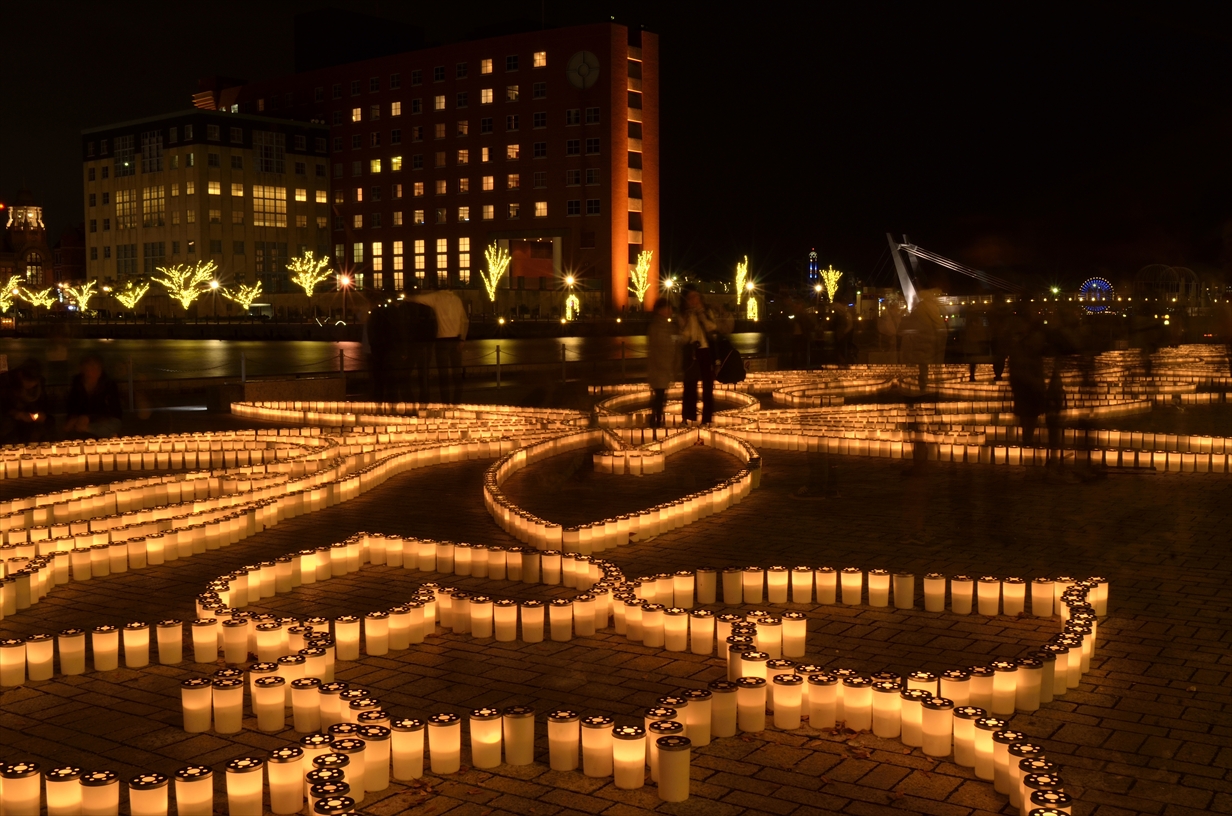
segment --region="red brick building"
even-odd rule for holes
[[[242,85],[214,80],[193,98],[198,107],[320,123],[329,127],[331,232],[334,255],[367,288],[394,293],[418,287],[482,288],[485,248],[493,242],[508,248],[513,259],[501,289],[559,291],[564,277],[572,274],[583,288],[603,293],[604,304],[617,310],[630,306],[629,274],[642,250],[653,251],[649,300],[658,292],[659,206],[658,36],[611,23],[516,34],[419,50]]]

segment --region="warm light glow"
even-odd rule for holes
[[[746,305],[746,319],[753,321],[759,321],[759,307],[756,299],[752,297],[748,297]]]
[[[179,302],[186,312],[193,302],[209,289],[208,283],[213,280],[217,267],[213,261],[199,261],[192,265],[178,264],[166,267],[157,267],[157,271],[162,272],[166,277],[153,279],[166,288],[170,297]]]
[[[650,287],[650,280],[649,271],[654,251],[647,250],[639,253],[635,268],[630,274],[629,291],[636,296],[638,303],[644,303]]]
[[[565,276],[565,282],[566,286],[571,287],[575,285],[575,278],[571,275]]]
[[[746,255],[744,260],[737,263],[735,276],[736,306],[740,305],[742,294],[745,290],[748,276],[748,260]]]
[[[136,286],[130,281],[125,290],[114,294],[114,297],[128,310],[133,310],[139,301],[143,298],[150,288],[150,283],[144,282]]]
[[[90,300],[95,293],[95,288],[97,285],[97,280],[92,280],[77,287],[67,286],[63,289],[67,299],[80,310],[84,311],[88,308],[88,304]]]
[[[350,286],[352,282],[351,277],[345,274],[340,274],[337,279],[337,284],[339,288],[345,288]]]
[[[499,282],[506,272],[511,259],[510,252],[494,242],[485,249],[485,259],[488,267],[486,272],[481,270],[480,274],[490,301],[495,302],[497,289]]]
[[[576,319],[580,310],[580,302],[576,294],[570,294],[565,302],[565,320],[568,321]]]
[[[21,286],[18,296],[35,307],[41,307],[48,308],[59,299],[53,294],[54,288],[49,288],[40,292],[34,292]]]
[[[18,286],[22,277],[17,275],[13,275],[0,293],[0,313],[7,313],[12,307],[14,296],[18,294]]]
[[[260,280],[254,285],[241,285],[235,292],[224,288],[222,291],[223,296],[232,301],[238,304],[247,312],[255,300],[261,296],[263,287]]]
[[[328,279],[331,273],[328,268],[331,259],[327,256],[316,258],[312,251],[305,251],[303,255],[292,258],[286,265],[291,274],[291,280],[303,289],[308,297],[312,297],[318,285]]]
[[[212,290],[216,290],[220,287],[220,283],[216,280],[211,280],[209,283],[209,288]]]
[[[833,304],[835,295],[837,291],[839,282],[843,274],[841,271],[834,269],[832,265],[819,273],[824,284],[828,300]]]

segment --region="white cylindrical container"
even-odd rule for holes
[[[947,699],[953,700],[956,706],[965,706],[970,704],[970,685],[971,673],[962,669],[951,669],[942,673],[939,679],[939,695]]]
[[[688,737],[678,736],[667,736],[656,739],[656,748],[659,754],[659,797],[662,801],[671,802],[685,801],[688,797],[690,784],[691,743]]]
[[[572,638],[573,614],[573,602],[568,599],[554,599],[548,604],[550,628],[550,637],[552,641],[561,642],[569,642]]]
[[[857,605],[861,604],[864,576],[862,570],[856,567],[843,568],[840,575],[842,603],[846,605]]]
[[[48,680],[52,678],[54,671],[54,664],[55,638],[48,634],[34,634],[25,639],[25,657],[28,679],[33,682]]]
[[[944,757],[951,754],[954,702],[943,697],[932,697],[922,702],[923,751],[927,756]]]
[[[794,730],[799,728],[801,724],[801,703],[803,686],[805,681],[803,677],[793,674],[776,674],[772,679],[773,696],[774,726],[780,730]]]
[[[1012,779],[1011,774],[1008,749],[1011,744],[1026,741],[1026,735],[1022,732],[1006,729],[1001,729],[992,735],[994,770],[994,788],[997,792],[1007,795],[1011,794],[1011,786],[1018,780]]]
[[[974,743],[975,759],[974,770],[977,778],[990,781],[995,780],[994,742],[993,738],[995,734],[1005,727],[1007,721],[993,717],[981,717],[974,720]]]
[[[389,614],[384,611],[377,611],[366,614],[363,624],[364,632],[364,650],[366,654],[373,656],[382,656],[388,654],[390,645],[390,625]]]
[[[678,652],[685,652],[688,648],[689,615],[685,608],[673,607],[663,610],[663,624],[664,646],[667,651]]]
[[[727,567],[722,571],[723,602],[730,606],[742,604],[743,595],[742,587],[743,581],[743,570],[738,567]]]
[[[292,814],[302,810],[304,801],[304,750],[298,746],[287,746],[271,751],[267,761],[267,768],[270,808],[274,814]]]
[[[472,636],[476,638],[489,638],[493,636],[494,628],[494,603],[490,597],[482,595],[470,597],[469,602],[470,628]]]
[[[299,733],[311,733],[321,729],[321,724],[319,702],[320,695],[319,690],[321,683],[320,679],[315,677],[301,677],[291,681],[291,692],[294,730]]]
[[[767,599],[770,604],[780,604],[787,603],[790,583],[790,574],[786,566],[772,566],[766,571]]]
[[[389,787],[392,749],[392,730],[384,725],[365,724],[358,729],[359,736],[366,744],[364,770],[365,768],[364,787],[365,792],[383,791]]]
[[[264,761],[256,757],[242,757],[229,762],[226,767],[226,785],[229,813],[233,816],[260,816],[262,812],[263,796]]]
[[[506,763],[512,765],[531,765],[534,760],[534,708],[529,706],[516,705],[507,707],[502,711],[503,737]]]
[[[1000,579],[994,576],[981,576],[977,585],[978,611],[980,615],[989,616],[997,616],[1000,609],[1001,583]]]
[[[580,717],[578,713],[570,710],[561,709],[550,712],[548,718],[549,763],[552,770],[563,771],[575,770],[578,766],[578,758],[580,734]]]
[[[717,597],[717,590],[718,574],[716,568],[703,567],[696,570],[696,604],[715,604]]]
[[[191,677],[180,682],[184,730],[189,733],[201,733],[210,730],[213,701],[213,682],[209,678],[199,677]]]
[[[645,728],[635,725],[615,726],[612,733],[613,741],[613,762],[614,784],[616,788],[627,790],[638,789],[644,785],[646,768]]]
[[[872,728],[874,735],[888,739],[897,738],[901,732],[901,685],[895,681],[883,680],[872,683],[873,698],[872,709]]]
[[[970,679],[969,686],[970,690],[969,699],[969,704],[975,706],[991,710],[995,680],[995,670],[990,666],[974,666],[969,669]]]
[[[180,620],[168,619],[159,621],[156,628],[156,634],[159,663],[163,665],[174,665],[183,661],[183,624]]]
[[[906,689],[900,692],[901,710],[901,740],[907,747],[923,747],[923,721],[922,704],[924,700],[932,698],[928,692],[918,689]]]
[[[890,573],[884,569],[873,569],[867,573],[869,605],[873,607],[888,607],[890,603],[891,581]]]
[[[42,778],[40,764],[30,761],[20,761],[0,766],[0,805],[5,816],[39,816],[40,811]]]
[[[1002,583],[1003,605],[1003,614],[1015,617],[1025,613],[1026,583],[1021,577],[1007,577]]]
[[[213,771],[205,765],[189,765],[175,772],[175,801],[178,816],[212,816],[214,799],[213,788]]]
[[[895,609],[914,609],[915,577],[913,573],[900,572],[893,575],[893,596]]]
[[[981,708],[967,705],[955,707],[953,711],[953,744],[954,762],[962,767],[975,768],[975,721],[986,716],[986,711]]]
[[[118,669],[120,633],[119,629],[112,625],[103,625],[94,628],[92,635],[92,649],[94,661],[94,670],[99,671],[109,671]]]
[[[47,816],[80,816],[82,803],[82,789],[80,785],[81,769],[73,766],[63,766],[51,769],[44,774],[45,793]]]
[[[765,575],[764,571],[761,567],[749,566],[743,571],[741,583],[742,587],[743,603],[750,604],[758,604],[763,603]]]
[[[79,675],[85,673],[86,659],[86,633],[83,629],[70,628],[62,631],[57,637],[57,645],[59,653],[61,673],[67,675]]]
[[[433,773],[440,775],[456,773],[460,767],[461,739],[461,719],[458,715],[450,713],[438,713],[427,718],[430,765]]]
[[[1031,583],[1031,612],[1034,617],[1049,617],[1053,616],[1054,600],[1054,582],[1049,578],[1035,578]]]
[[[486,707],[470,711],[469,720],[470,746],[473,767],[481,769],[495,768],[501,764],[502,744],[502,713],[500,709]]]
[[[995,661],[991,665],[994,671],[994,680],[992,701],[988,708],[994,716],[1012,716],[1015,711],[1017,692],[1017,665],[1010,661]]]
[[[791,598],[793,603],[802,604],[811,604],[813,600],[813,568],[806,566],[796,566],[791,571]]]
[[[954,575],[950,580],[951,608],[954,613],[964,615],[971,614],[973,606],[974,580],[967,575]]]
[[[838,680],[837,676],[824,672],[807,675],[810,724],[815,729],[835,728],[837,720],[837,708]]]
[[[613,774],[613,733],[614,720],[609,716],[595,715],[580,719],[580,726],[583,774],[589,777],[607,777]]]
[[[702,655],[709,655],[714,653],[715,634],[715,619],[713,613],[704,609],[693,609],[689,615],[689,626],[690,650],[693,654]]]
[[[266,732],[281,731],[285,726],[285,678],[276,675],[257,678],[253,683],[253,706],[259,730]]]
[[[405,718],[391,722],[391,754],[392,774],[394,778],[403,781],[423,777],[425,722],[419,719]]]
[[[843,713],[847,728],[857,731],[871,730],[873,719],[872,709],[873,703],[872,682],[870,678],[853,675],[843,678],[842,683]]]
[[[736,682],[737,686],[738,726],[741,731],[748,732],[759,732],[765,730],[766,720],[766,692],[767,684],[764,677],[741,677]]]
[[[544,638],[544,605],[541,601],[533,600],[520,602],[519,608],[523,642],[530,643],[542,642]]]
[[[360,656],[360,638],[361,620],[357,616],[347,615],[335,619],[334,624],[335,650],[336,660],[343,661],[357,661]]]
[[[737,694],[738,688],[734,681],[724,680],[717,680],[709,683],[708,688],[713,694],[711,705],[711,738],[718,738],[734,736],[737,732],[738,710]]]
[[[501,642],[511,642],[517,640],[518,603],[510,599],[498,599],[493,602],[493,616],[495,640]]]
[[[927,573],[924,578],[924,588],[925,610],[931,612],[943,612],[945,608],[946,578],[942,573]]]
[[[218,734],[238,733],[242,727],[244,682],[241,678],[223,678],[213,679],[212,693],[214,729]]]
[[[216,618],[203,618],[195,620],[192,624],[191,630],[193,645],[193,661],[199,663],[211,663],[217,660],[219,649],[220,626]]]
[[[101,770],[82,774],[80,781],[82,800],[81,812],[82,816],[114,816],[119,813],[119,796],[120,788],[119,777],[114,771]]]

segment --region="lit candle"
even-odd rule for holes
[[[868,589],[869,605],[875,607],[887,607],[889,603],[891,584],[891,577],[888,571],[884,569],[873,569],[868,572]],[[846,603],[846,592],[844,592],[844,602]]]
[[[103,625],[94,628],[92,635],[92,648],[94,659],[94,670],[99,671],[110,671],[118,668],[120,632],[118,628],[112,625]]]
[[[976,721],[987,716],[986,710],[975,706],[964,705],[953,708],[953,750],[955,763],[963,767],[974,768],[976,763],[975,740]]]
[[[1017,660],[1017,680],[1015,688],[1015,708],[1022,711],[1033,712],[1039,709],[1041,701],[1041,690],[1044,665],[1042,661],[1032,657],[1024,657]]]
[[[785,566],[771,566],[766,573],[767,593],[768,602],[772,604],[781,604],[787,602],[790,582],[790,574]]]
[[[40,816],[41,770],[38,763],[30,761],[19,761],[0,766],[0,805],[3,805],[3,813],[15,816]]]
[[[218,658],[219,644],[218,645],[220,627],[217,619],[211,617],[194,620],[191,626],[191,631],[193,643],[193,661],[199,663],[212,663]]]
[[[918,689],[929,692],[930,695],[938,695],[938,679],[937,675],[931,672],[921,670],[910,672],[906,677],[907,688],[912,689]]]
[[[366,779],[367,745],[365,740],[357,738],[336,738],[330,747],[334,754],[340,754],[348,758],[350,762],[346,772],[346,781],[351,787],[350,795],[358,802],[362,802],[366,791]],[[459,733],[459,743],[458,751],[460,755],[460,717],[457,729]]]
[[[852,675],[842,678],[842,693],[844,717],[847,727],[855,731],[866,731],[872,728],[872,716],[873,697],[872,682],[869,678],[856,675]]]
[[[922,705],[923,701],[932,698],[929,692],[918,689],[905,689],[900,692],[901,708],[901,740],[907,747],[923,747],[923,720]]]
[[[613,775],[613,718],[601,715],[585,717],[580,721],[581,729],[582,765],[584,774],[589,777],[604,777]]]
[[[953,613],[964,615],[971,614],[973,605],[974,581],[967,575],[955,575],[950,579],[951,607]]]
[[[737,731],[738,710],[737,697],[738,688],[734,682],[727,680],[718,680],[709,682],[708,689],[713,695],[711,703],[711,738],[718,738],[734,736]]]
[[[392,773],[395,779],[404,781],[423,777],[424,740],[425,722],[419,719],[405,718],[396,720],[391,723],[391,751]]]
[[[363,622],[365,651],[368,655],[379,656],[389,654],[389,613],[382,611],[374,611],[366,615]]]
[[[226,786],[229,812],[234,816],[258,816],[262,813],[264,761],[257,757],[242,757],[230,761],[226,766]]]
[[[685,725],[685,734],[690,737],[694,745],[701,747],[708,745],[711,740],[713,692],[706,689],[685,689],[679,693],[679,711],[683,711],[683,721]]]
[[[364,769],[364,792],[383,791],[389,787],[391,752],[391,729],[382,725],[365,724],[359,727],[358,732],[361,739],[366,743]]]
[[[60,659],[60,670],[63,675],[79,675],[85,673],[86,655],[86,634],[83,629],[71,628],[62,631],[57,637],[57,643]]]
[[[659,752],[657,742],[664,737],[684,737],[685,726],[678,720],[674,718],[678,715],[673,713],[670,719],[658,719],[648,722],[645,727],[647,734],[647,755],[651,780],[655,782],[660,782]],[[661,708],[660,711],[670,711],[673,709]]]
[[[1010,744],[1025,741],[1026,735],[1021,732],[1007,729],[993,732],[992,739],[994,770],[994,789],[999,793],[1009,795],[1012,785],[1017,780],[1011,780],[1008,748]]]
[[[1031,584],[1031,606],[1032,614],[1037,617],[1051,617],[1053,613],[1054,597],[1054,582],[1048,578],[1036,578]]]
[[[550,601],[549,607],[550,636],[552,641],[559,642],[569,642],[572,638],[573,614],[573,602],[568,599],[559,598]],[[657,645],[663,645],[660,637],[660,641]]]
[[[970,687],[969,704],[990,710],[992,706],[995,683],[995,671],[992,666],[974,666],[969,669],[970,678],[969,689]]]
[[[696,591],[697,597],[696,602],[700,604],[715,604],[717,597],[717,582],[718,574],[716,569],[712,567],[701,567],[696,572]]]
[[[530,765],[534,761],[534,707],[522,705],[513,705],[505,708],[502,713],[503,738],[506,763],[512,765]]]
[[[119,776],[113,771],[105,770],[84,773],[79,780],[81,789],[82,799],[81,816],[113,816],[119,812]]]
[[[978,610],[980,615],[989,616],[996,616],[1000,610],[1001,588],[1001,580],[994,576],[981,576],[977,585]]]
[[[738,690],[737,695],[738,714],[737,719],[739,730],[746,732],[759,732],[765,730],[766,720],[766,695],[767,683],[765,677],[751,676],[740,677],[736,682]]]
[[[361,621],[357,616],[345,615],[335,619],[334,624],[335,650],[336,660],[345,661],[357,661],[360,656],[360,635]]]
[[[472,710],[469,716],[470,744],[473,767],[483,769],[493,768],[501,765],[501,740],[502,724],[500,709],[486,707]]]
[[[687,610],[692,608],[694,604],[695,580],[694,572],[689,571],[679,571],[674,574],[672,581],[673,589],[673,599],[672,604],[676,607]]]
[[[713,613],[704,609],[695,609],[690,612],[688,618],[690,645],[690,651],[697,655],[711,655],[714,651],[716,621]]]
[[[54,652],[55,640],[50,634],[34,634],[25,639],[25,656],[27,673],[29,681],[41,681],[51,679],[54,669]]]
[[[946,580],[943,574],[937,573],[929,573],[925,575],[923,583],[925,600],[924,605],[925,610],[931,612],[943,612],[945,607],[945,594]]]
[[[804,678],[794,674],[777,674],[772,677],[774,722],[775,728],[782,730],[794,730],[799,728],[801,723],[801,701]]]
[[[897,738],[901,732],[901,685],[895,680],[877,680],[872,685],[873,700],[872,709],[872,730],[876,736],[889,739]]]
[[[674,736],[659,737],[656,741],[656,748],[659,754],[659,797],[662,801],[673,802],[685,801],[688,797],[690,776],[691,743],[688,737]]]
[[[1061,781],[1060,775],[1054,772],[1047,774],[1031,774],[1024,778],[1023,783],[1026,792],[1024,802],[1029,802],[1028,813],[1032,816],[1067,816],[1073,812],[1074,797],[1060,789]]]
[[[838,677],[832,673],[820,672],[807,675],[810,725],[816,729],[834,728],[837,720],[837,707]]]
[[[1024,777],[1031,773],[1049,772],[1055,768],[1055,764],[1045,759],[1043,746],[1028,742],[1015,742],[1008,747],[1008,757],[1010,784],[1010,791],[1009,795],[1011,806],[1018,809],[1020,813],[1025,813],[1024,802]]]
[[[993,715],[1000,716],[1010,716],[1014,713],[1017,693],[1016,689],[1018,672],[1015,663],[1008,661],[995,661],[990,665],[994,670],[994,684],[991,705],[987,706]]]
[[[734,566],[725,568],[722,573],[723,591],[723,600],[726,605],[738,605],[743,603],[743,569]]]
[[[749,566],[742,573],[742,588],[743,602],[747,604],[759,604],[763,602],[765,578],[765,572],[761,567]]]
[[[304,799],[303,777],[304,751],[298,746],[284,746],[270,752],[267,762],[267,771],[269,787],[270,809],[274,814],[292,814],[302,810]]]
[[[492,608],[495,640],[499,642],[513,642],[517,636],[517,626],[518,606],[516,601],[509,599],[498,599],[492,602]]]
[[[216,733],[238,733],[242,726],[242,716],[244,684],[242,679],[230,677],[215,677],[212,683],[212,692],[214,727]]]
[[[248,619],[233,617],[222,622],[222,633],[224,662],[235,664],[242,663],[247,659],[248,651]]]
[[[1091,604],[1097,617],[1103,617],[1107,615],[1107,608],[1109,593],[1109,583],[1107,579],[1099,576],[1093,576],[1087,580],[1095,585],[1094,590],[1090,599]]]
[[[563,771],[575,770],[578,766],[578,757],[580,733],[579,714],[571,710],[559,709],[548,713],[549,762],[552,770]]]
[[[613,744],[613,770],[615,788],[629,790],[640,788],[644,785],[646,762],[645,728],[633,724],[614,727],[612,732]]]
[[[63,766],[48,770],[44,776],[47,816],[80,816],[82,803],[82,791],[79,780],[83,772],[79,767]]]
[[[310,733],[319,730],[321,726],[319,703],[320,694],[319,689],[321,682],[319,678],[313,677],[301,677],[291,681],[291,690],[294,730],[299,733]]]
[[[130,779],[128,784],[130,813],[134,816],[166,816],[168,812],[168,796],[169,778],[159,773],[144,773]]]
[[[796,566],[791,571],[791,599],[793,603],[802,604],[811,604],[813,600],[813,568],[806,566]]]
[[[663,632],[664,639],[663,644],[667,651],[684,652],[688,647],[688,631],[689,615],[684,608],[675,607],[662,610]]]
[[[213,691],[213,681],[203,677],[191,677],[180,682],[184,730],[189,733],[201,733],[210,729]]]
[[[1021,577],[1007,577],[1002,583],[1003,607],[1003,614],[1010,616],[1019,616],[1025,613],[1026,583]]]
[[[863,572],[858,567],[849,567],[843,569],[840,576],[842,595],[842,603],[846,605],[857,605],[861,604],[864,578]]]
[[[931,697],[921,702],[923,739],[923,751],[927,756],[944,757],[951,753],[954,703],[948,699],[940,697]]]
[[[174,665],[183,661],[183,625],[181,621],[172,619],[158,621],[156,632],[159,660],[161,665]]]
[[[974,770],[977,778],[990,781],[995,779],[994,735],[1006,726],[1006,721],[995,717],[979,717],[974,720],[974,741],[975,759]]]
[[[256,678],[253,684],[253,705],[259,730],[267,732],[281,731],[285,726],[285,678],[275,675]]]
[[[1041,661],[1040,703],[1051,702],[1054,698],[1054,693],[1056,678],[1057,654],[1051,649],[1056,644],[1046,644],[1039,649],[1041,650],[1029,656]]]
[[[523,642],[530,643],[542,642],[544,638],[544,606],[541,601],[533,600],[520,602],[520,612]]]

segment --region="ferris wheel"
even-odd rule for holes
[[[1114,288],[1109,281],[1101,277],[1092,277],[1083,282],[1080,286],[1078,291],[1083,300],[1083,307],[1089,314],[1096,314],[1106,312],[1112,308],[1111,304],[1114,294]]]

